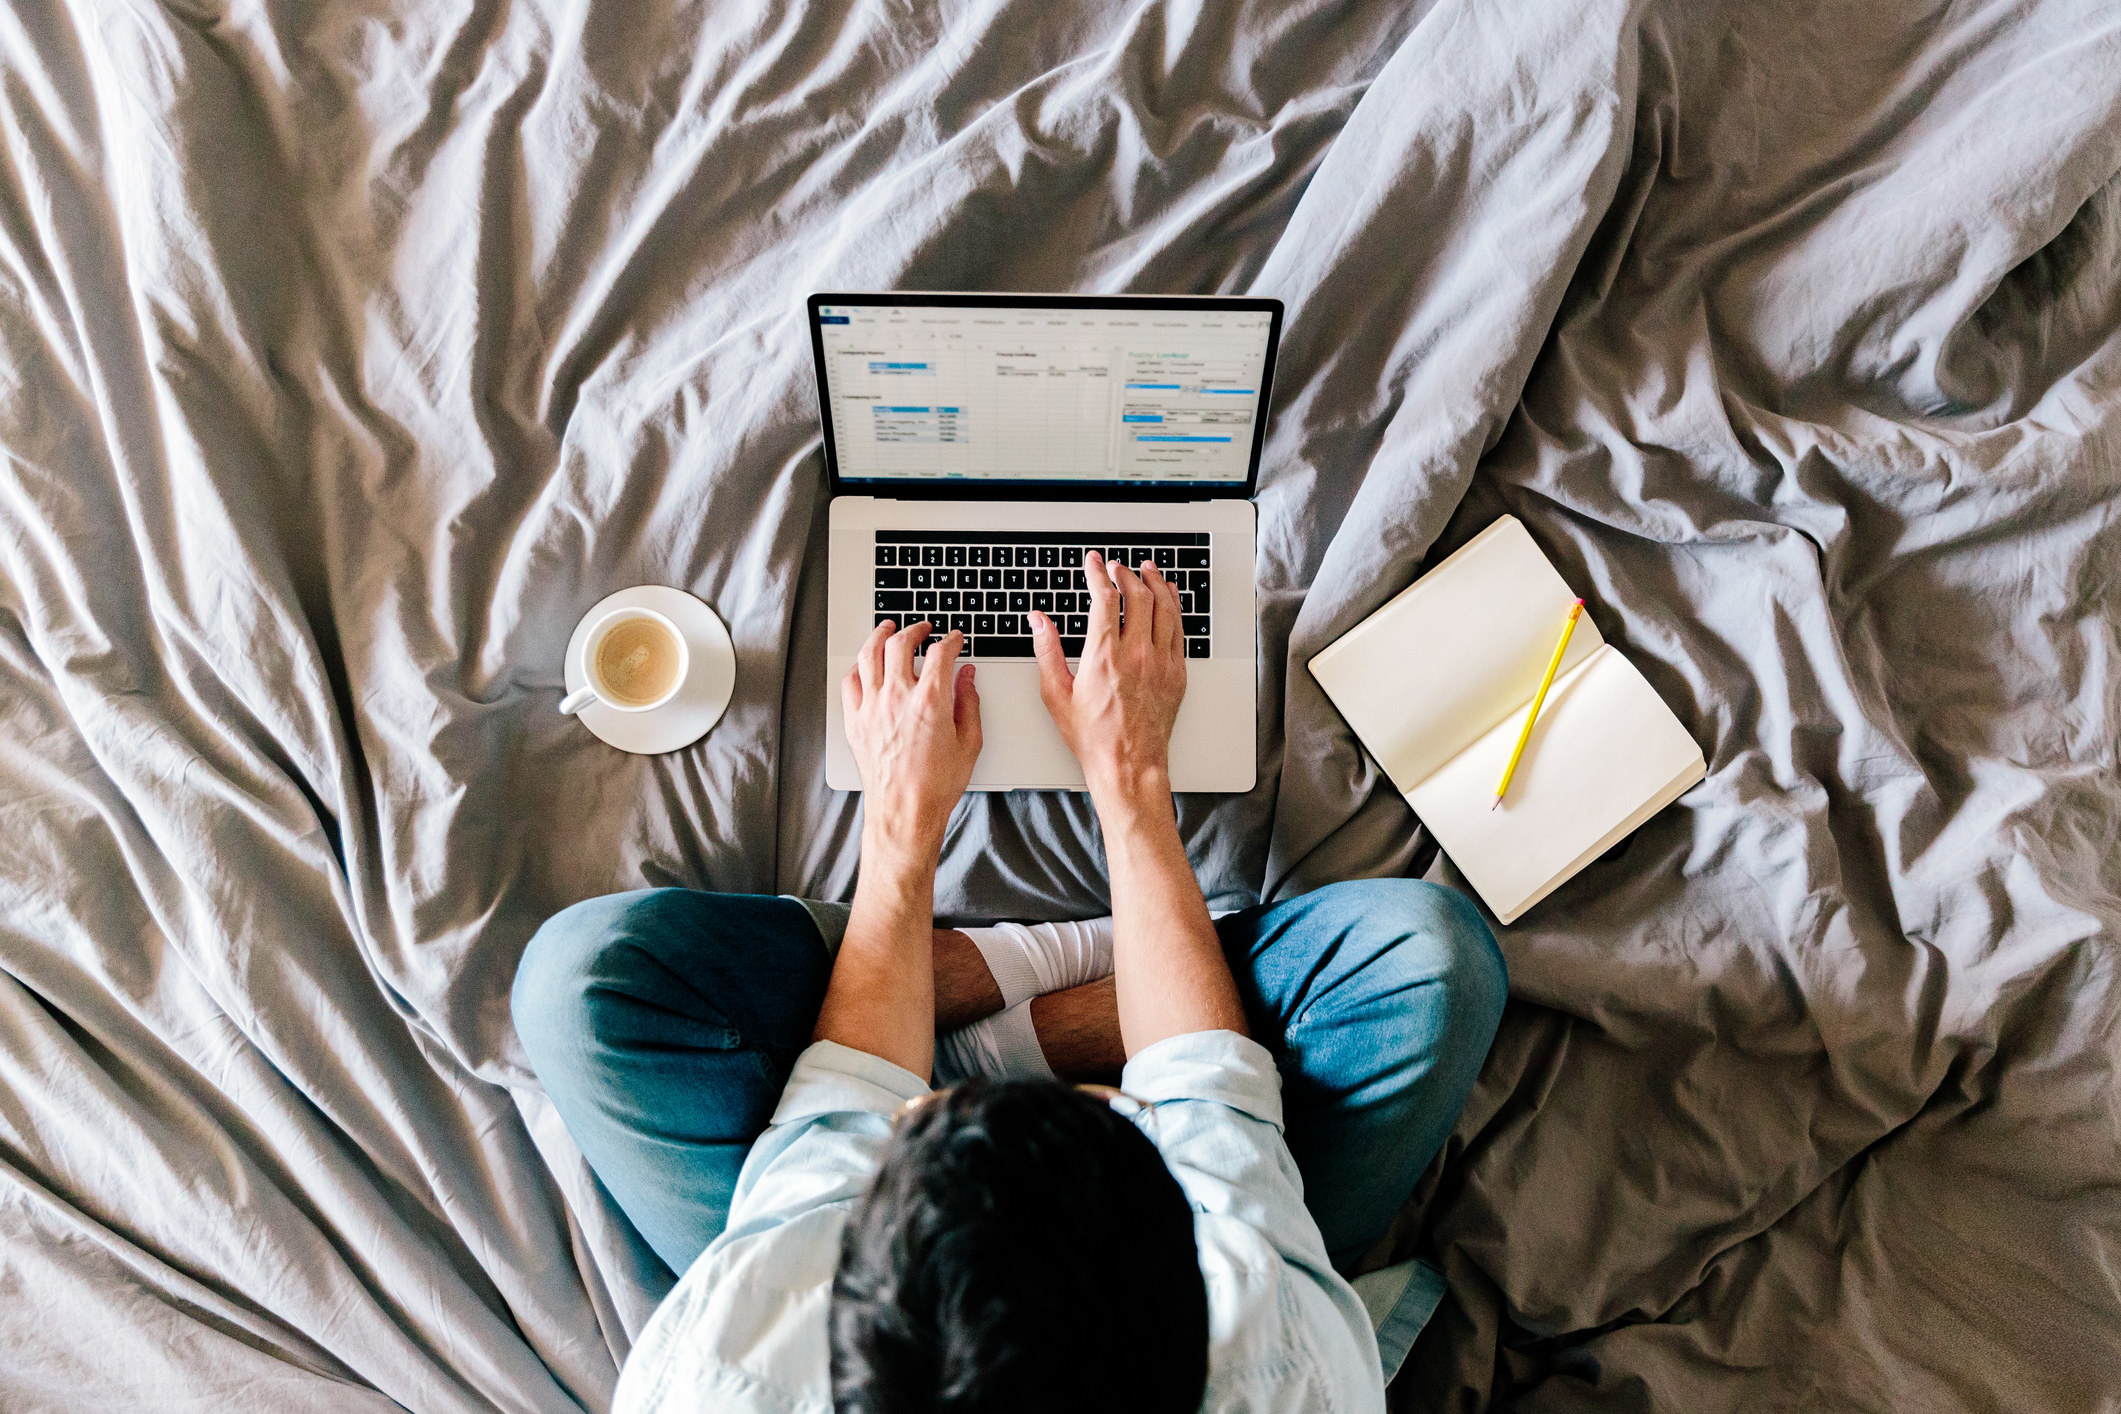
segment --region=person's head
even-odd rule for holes
[[[830,1310],[831,1371],[836,1409],[846,1414],[969,1414],[973,1411],[1194,1411],[1201,1403],[1207,1370],[1207,1308],[1188,1202],[1151,1140],[1103,1099],[1051,1081],[971,1082],[941,1093],[901,1119],[869,1192],[846,1232]]]

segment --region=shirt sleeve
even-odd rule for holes
[[[1196,1212],[1195,1235],[1211,1308],[1210,1408],[1255,1407],[1381,1411],[1384,1405],[1383,1377],[1375,1335],[1362,1299],[1333,1268],[1317,1225],[1303,1201],[1302,1180],[1284,1139],[1280,1077],[1266,1048],[1231,1031],[1210,1031],[1171,1037],[1136,1054],[1122,1073],[1122,1089],[1154,1106],[1143,1123]]]
[[[1136,1054],[1123,1070],[1122,1090],[1155,1106],[1145,1126],[1198,1211],[1233,1218],[1262,1233],[1284,1257],[1310,1268],[1332,1269],[1316,1223],[1303,1203],[1301,1178],[1284,1140],[1280,1078],[1264,1046],[1230,1031],[1208,1031],[1170,1037]]]
[[[806,1048],[798,1058],[767,1130],[753,1145],[737,1180],[722,1243],[737,1240],[823,1206],[854,1201],[866,1190],[890,1136],[893,1116],[906,1101],[930,1092],[925,1080],[891,1062],[834,1042],[819,1041]]]
[[[768,1129],[754,1144],[738,1177],[727,1225],[659,1306],[623,1369],[613,1403],[618,1414],[830,1414],[827,1320],[842,1231],[878,1167],[898,1106],[930,1089],[922,1079],[882,1059],[830,1042],[819,1042],[800,1055]]]

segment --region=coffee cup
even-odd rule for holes
[[[672,620],[656,611],[641,607],[618,608],[598,619],[583,639],[578,662],[584,686],[566,695],[558,706],[561,714],[571,714],[594,701],[613,711],[631,713],[650,711],[667,703],[682,688],[690,668],[690,652],[683,634]]]

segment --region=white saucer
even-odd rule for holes
[[[652,755],[679,750],[694,743],[716,724],[725,711],[733,691],[735,672],[733,644],[726,628],[712,608],[688,592],[666,586],[646,585],[621,590],[606,597],[585,614],[570,637],[565,656],[565,691],[577,691],[584,681],[578,660],[582,642],[590,626],[604,614],[621,607],[644,607],[661,613],[674,622],[685,636],[691,660],[687,681],[672,700],[650,711],[627,713],[593,701],[575,714],[591,733],[609,745],[631,753]]]

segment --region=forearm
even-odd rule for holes
[[[934,1029],[938,1035],[972,1024],[1003,1010],[1004,997],[979,949],[964,932],[937,928],[932,933],[933,967],[935,1004]]]
[[[1033,1026],[1044,1059],[1059,1078],[1073,1082],[1117,1083],[1126,1058],[1116,1012],[1114,979],[1109,977],[1073,989],[1041,995],[1029,1004]]]
[[[1167,774],[1154,769],[1093,787],[1110,867],[1118,1014],[1122,1041],[1128,1057],[1170,1036],[1208,1030],[1229,1030],[1248,1035],[1242,1004],[1177,830]]]
[[[926,1079],[932,1075],[935,1013],[932,922],[936,857],[934,851],[883,849],[864,832],[863,861],[847,930],[835,962],[812,1039],[829,1040],[878,1056]]]

